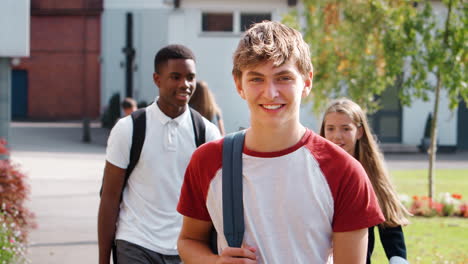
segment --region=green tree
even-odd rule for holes
[[[467,5],[461,0],[444,0],[440,3],[398,0],[303,0],[303,12],[295,10],[284,17],[284,22],[301,30],[306,41],[310,44],[313,64],[315,68],[313,93],[314,109],[316,113],[320,112],[329,99],[344,96],[351,98],[371,113],[379,108],[378,96],[389,86],[398,85],[401,104],[409,106],[415,99],[429,100],[429,94],[434,93],[434,106],[431,130],[431,145],[429,149],[429,196],[434,197],[434,165],[436,152],[437,118],[441,88],[447,89],[451,108],[455,110],[461,97],[468,102],[468,90],[465,70],[467,45],[466,34],[467,28]],[[442,4],[446,11],[445,15],[434,15],[431,3]]]

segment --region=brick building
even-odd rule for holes
[[[100,68],[99,61],[100,55],[101,15],[103,7],[103,0],[31,0],[31,16],[30,57],[21,59],[20,64],[13,67],[12,78],[13,87],[12,96],[12,119],[48,120],[69,119],[79,119],[86,117],[95,118],[99,116],[100,98]]]

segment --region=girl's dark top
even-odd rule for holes
[[[403,232],[401,226],[395,227],[389,227],[383,228],[379,226],[378,227],[381,242],[386,255],[388,259],[394,256],[398,256],[407,259],[406,248]],[[375,240],[374,231],[374,227],[370,227],[368,230],[368,245],[367,264],[371,264],[371,256],[374,248]]]

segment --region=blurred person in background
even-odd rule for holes
[[[122,101],[121,106],[124,113],[124,116],[128,116],[129,115],[133,112],[137,110],[137,102],[133,99],[129,97],[127,97]]]
[[[221,111],[215,100],[215,98],[213,94],[210,90],[206,82],[202,81],[197,81],[195,91],[192,96],[189,102],[189,106],[199,112],[200,114],[213,123],[216,124],[221,134],[224,135],[225,133],[224,125]]]

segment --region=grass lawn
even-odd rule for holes
[[[403,228],[407,247],[408,259],[411,264],[435,263],[448,264],[468,264],[468,219],[455,217],[435,217],[431,218],[419,217],[410,217],[411,224]],[[393,179],[399,193],[403,193],[410,196],[417,195],[427,195],[427,170],[406,170],[404,171],[391,171]],[[463,195],[463,200],[467,202],[468,196],[468,170],[453,170],[437,170],[435,175],[436,179],[436,194],[443,192],[458,193]],[[376,243],[372,261],[374,264],[388,263],[376,230]]]
[[[391,170],[391,175],[394,183],[399,194],[406,194],[410,196],[416,195],[420,196],[423,195],[428,196],[428,170]],[[468,169],[443,169],[435,171],[435,193],[437,194],[443,192],[455,193],[462,194],[465,201],[468,199]]]

